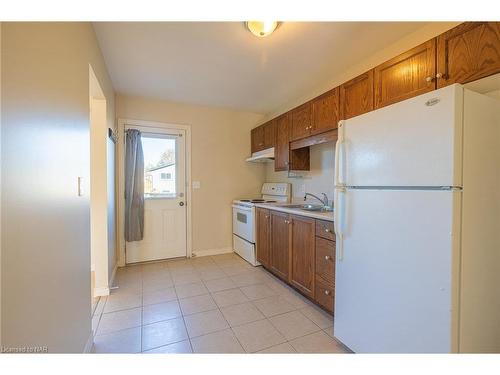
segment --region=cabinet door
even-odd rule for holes
[[[500,72],[500,22],[466,22],[438,36],[437,48],[438,74],[442,76],[436,81],[439,88],[454,83],[466,83]]]
[[[315,219],[292,215],[291,218],[292,223],[291,246],[291,264],[290,283],[306,295],[310,297],[314,297],[315,263]]]
[[[345,83],[340,86],[340,97],[341,119],[347,119],[370,111],[374,109],[373,94],[373,69]]]
[[[290,152],[289,145],[290,138],[289,129],[290,131],[289,122],[289,115],[288,113],[279,117],[276,121],[276,134],[275,157],[275,171],[284,171],[288,170],[289,166],[289,157]]]
[[[330,130],[338,128],[339,114],[339,88],[337,87],[316,98],[312,102],[312,129],[311,134],[318,134]]]
[[[264,128],[260,126],[251,130],[251,152],[253,153],[264,149]]]
[[[317,277],[315,287],[315,299],[317,303],[324,307],[327,311],[333,312],[334,308],[334,303],[335,285],[326,283],[320,278]]]
[[[321,278],[330,285],[333,285],[334,281],[335,257],[335,242],[320,237],[316,237],[315,258],[315,268],[316,276]]]
[[[289,271],[289,253],[290,249],[289,246],[290,240],[289,238],[291,223],[289,219],[289,215],[281,212],[271,211],[271,233],[270,270],[283,280],[288,281]]]
[[[291,140],[295,140],[309,136],[311,131],[312,126],[311,105],[310,101],[291,111],[291,120],[292,124],[291,135]]]
[[[436,71],[435,63],[436,49],[436,40],[432,39],[380,65],[374,69],[375,101],[375,108],[379,108],[394,103],[434,90],[436,87],[435,79]]]
[[[256,245],[257,251],[257,261],[261,263],[264,267],[269,267],[270,251],[270,227],[271,223],[270,218],[270,211],[266,209],[260,208],[256,208],[257,224],[257,241]]]
[[[274,119],[263,125],[264,140],[264,144],[263,148],[265,149],[273,147],[275,147],[276,135],[276,120]]]

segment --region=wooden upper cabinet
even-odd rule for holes
[[[307,102],[291,111],[291,141],[298,139],[303,138],[310,135],[312,127],[312,119],[311,102]]]
[[[289,215],[287,214],[275,211],[270,211],[271,221],[271,231],[270,262],[269,267],[271,271],[284,280],[288,280],[289,272],[289,249],[290,223]]]
[[[276,137],[276,119],[273,119],[263,125],[264,140],[264,144],[263,148],[265,149],[273,147],[275,147]]]
[[[312,125],[311,134],[315,135],[330,130],[338,128],[339,114],[339,88],[337,87],[314,99],[311,104],[312,106]]]
[[[436,71],[436,39],[433,39],[404,53],[380,65],[374,69],[374,82],[375,108],[379,108],[434,90],[436,87],[435,79]]]
[[[253,153],[264,149],[264,127],[263,129],[262,125],[251,130],[251,152]]]
[[[370,111],[374,109],[373,90],[373,70],[371,70],[345,83],[340,86],[340,113],[341,119],[347,119]]]
[[[276,123],[276,134],[275,157],[275,171],[284,171],[288,170],[289,166],[289,157],[290,152],[289,145],[290,137],[289,114],[287,113],[277,118]]]
[[[270,148],[275,146],[276,136],[276,120],[274,119],[251,130],[251,153],[255,152]]]
[[[275,156],[275,171],[300,170],[310,170],[310,153],[309,148],[305,148],[298,150],[290,150],[290,113],[286,113],[276,119],[276,133]]]
[[[466,22],[438,36],[437,41],[437,72],[441,77],[437,79],[437,84],[438,88],[446,86],[453,83],[466,83],[472,81],[500,72],[500,22]]]
[[[314,294],[315,266],[315,221],[314,219],[293,215],[291,217],[292,226],[291,243],[291,262],[290,283],[306,295],[312,298]]]
[[[257,239],[256,243],[257,253],[257,261],[268,268],[270,259],[270,248],[271,230],[270,211],[266,209],[260,208],[256,208],[257,224]]]

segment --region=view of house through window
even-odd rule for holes
[[[145,197],[158,197],[162,196],[169,197],[174,197],[176,193],[176,142],[175,138],[163,135],[158,135],[142,134],[142,143],[144,155],[145,175],[145,182],[144,189]]]

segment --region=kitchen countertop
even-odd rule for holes
[[[258,203],[254,206],[258,207],[296,215],[317,219],[329,221],[334,222],[334,212],[326,212],[308,211],[296,208],[290,208],[286,207],[286,205],[278,203]]]

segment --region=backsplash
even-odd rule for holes
[[[335,154],[334,150],[335,146],[334,141],[310,147],[310,171],[298,172],[293,172],[294,175],[302,176],[304,178],[288,178],[288,172],[274,172],[274,163],[267,163],[266,168],[266,182],[287,182],[292,184],[292,196],[294,200],[302,200],[306,191],[321,197],[321,193],[326,193],[330,201],[333,201],[334,185],[334,162]]]

